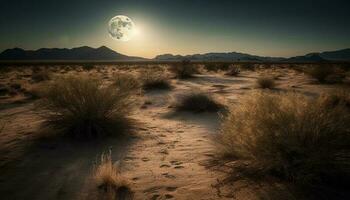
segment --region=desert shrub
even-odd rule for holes
[[[226,75],[233,76],[237,76],[240,72],[240,68],[238,66],[234,65],[230,65],[226,73],[224,74]]]
[[[21,90],[22,89],[22,85],[19,83],[12,83],[10,84],[10,88],[11,88],[15,90]]]
[[[245,69],[243,70],[247,70],[254,71],[255,69],[255,64],[253,63],[240,63],[239,65],[242,70]]]
[[[333,68],[330,66],[323,65],[319,65],[317,66],[313,66],[309,69],[306,72],[313,78],[317,80],[321,83],[325,83],[326,82],[328,77],[333,74]]]
[[[228,157],[239,159],[247,162],[243,171],[255,170],[255,173],[274,175],[282,179],[306,186],[317,186],[322,185],[322,183],[345,180],[349,181],[350,169],[350,148],[349,144],[350,140],[350,116],[349,112],[345,110],[343,105],[339,104],[331,108],[325,105],[322,98],[314,99],[308,99],[304,96],[293,93],[280,94],[257,92],[242,98],[237,106],[232,106],[229,113],[222,123],[221,132],[218,143],[222,153]]]
[[[176,78],[183,79],[194,77],[193,76],[196,72],[197,74],[197,70],[193,64],[191,64],[189,60],[184,60],[179,63],[176,63],[174,64],[170,67],[170,71],[174,73],[176,77]]]
[[[225,71],[229,69],[230,65],[229,63],[220,63],[208,62],[210,63],[206,63],[204,66],[204,67],[207,71],[211,71],[216,72],[220,70]]]
[[[113,200],[118,199],[116,200],[123,199],[132,199],[133,194],[127,181],[121,177],[117,167],[112,163],[111,154],[102,154],[100,164],[94,167],[94,172],[93,176],[99,193],[99,199]]]
[[[0,96],[4,96],[9,94],[10,92],[10,90],[6,85],[0,84]]]
[[[88,64],[83,64],[82,67],[83,70],[88,71],[89,71],[95,68],[95,65],[90,63],[86,63]]]
[[[50,72],[48,72],[50,71],[46,69],[43,69],[39,70],[33,70],[32,75],[32,79],[34,82],[38,82],[50,80],[51,76]]]
[[[349,89],[335,89],[325,94],[321,95],[320,99],[323,101],[323,105],[327,106],[328,108],[332,108],[340,105],[344,106],[350,110],[350,93]]]
[[[183,111],[202,112],[215,112],[221,109],[223,106],[219,103],[211,96],[209,94],[203,93],[190,93],[180,97],[179,101],[176,105],[175,103],[175,108],[179,111]]]
[[[258,78],[256,81],[256,84],[258,88],[266,89],[270,89],[274,88],[276,84],[275,83],[275,82],[274,78],[267,76],[264,75],[259,77]]]
[[[45,113],[46,125],[75,138],[94,138],[103,135],[120,135],[128,123],[127,116],[133,103],[133,99],[129,90],[122,90],[111,86],[109,87],[103,87],[101,81],[99,80],[86,77],[61,77],[46,85],[42,90],[41,98],[38,103],[38,107],[48,111]]]
[[[5,120],[4,122],[3,118],[0,117],[0,132],[1,134],[4,129],[5,127]]]
[[[134,75],[125,73],[118,73],[114,74],[114,79],[113,83],[115,87],[122,91],[125,90],[127,90],[131,92],[135,92],[139,91],[141,87],[141,83],[140,82]]]
[[[218,64],[214,63],[209,62],[211,63],[207,63],[204,65],[204,69],[208,71],[209,72],[217,72],[219,70],[217,65]]]
[[[165,90],[167,89],[171,89],[171,84],[169,80],[159,71],[148,70],[144,70],[141,74],[141,79],[143,87],[143,89],[147,90],[156,89],[161,89]]]

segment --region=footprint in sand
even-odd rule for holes
[[[163,164],[159,166],[161,167],[159,168],[167,168],[171,167],[171,166],[167,164]]]
[[[146,157],[143,157],[141,160],[145,162],[149,161],[150,159]]]
[[[162,175],[167,178],[171,179],[175,179],[177,177],[168,173],[163,173]]]
[[[166,190],[170,192],[176,191],[177,189],[177,187],[173,187],[169,186],[170,187],[166,187]]]
[[[151,199],[152,200],[156,200],[161,196],[158,194],[156,194],[152,196]]]
[[[170,194],[165,194],[165,198],[168,199],[174,198],[174,196]]]
[[[169,162],[173,165],[179,165],[183,164],[183,162],[174,160]]]
[[[164,154],[169,154],[168,150],[166,149],[162,149],[158,152]]]

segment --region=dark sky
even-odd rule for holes
[[[317,1],[307,0],[284,1],[280,0],[241,0],[133,0],[37,0],[0,0],[0,52],[6,48],[21,47],[27,49],[36,49],[42,47],[73,47],[85,45],[96,47],[105,45],[124,54],[152,57],[158,54],[165,53],[185,54],[211,52],[223,52],[236,51],[254,54],[276,56],[292,56],[317,51],[335,50],[350,47],[350,0]],[[107,23],[110,18],[120,14],[126,15],[133,19],[140,32],[134,39],[128,42],[120,42],[112,40],[109,36],[107,30]]]

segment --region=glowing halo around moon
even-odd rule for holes
[[[114,39],[118,41],[123,41],[125,42],[130,40],[131,39],[132,39],[136,32],[136,27],[133,21],[128,17],[124,15],[118,15],[110,19],[110,20],[108,24],[108,31],[110,36]]]

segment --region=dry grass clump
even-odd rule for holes
[[[34,82],[39,82],[46,81],[51,79],[51,74],[48,69],[42,69],[40,70],[33,70],[32,75],[32,77],[31,77]]]
[[[350,175],[350,112],[344,108],[344,105],[340,104],[330,107],[325,104],[323,98],[313,99],[308,99],[305,97],[294,93],[284,94],[278,94],[258,92],[247,96],[241,100],[237,106],[231,108],[229,113],[222,123],[221,132],[219,139],[219,145],[224,155],[247,162],[244,168],[247,171],[253,170],[257,174],[267,174],[274,175],[282,179],[295,183],[299,186],[312,186],[317,187],[329,183],[336,183],[341,185],[342,181],[349,181]]]
[[[276,86],[274,78],[271,78],[273,77],[263,75],[263,76],[258,77],[257,81],[256,79],[256,84],[258,88],[267,89],[272,89]]]
[[[210,63],[206,63],[204,66],[205,69],[209,72],[218,72],[220,70],[225,71],[229,69],[230,65],[229,63],[222,63],[208,62]]]
[[[88,63],[83,65],[82,64],[82,69],[85,71],[89,71],[94,69],[95,68],[94,64]]]
[[[327,78],[331,75],[333,74],[334,70],[332,67],[333,66],[320,65],[316,65],[318,66],[313,66],[305,72],[310,76],[315,79],[319,81],[320,83],[324,83],[327,82]]]
[[[0,134],[2,132],[5,126],[5,122],[0,116]]]
[[[239,75],[240,72],[240,68],[238,66],[234,65],[230,65],[226,73],[224,74],[230,76],[235,76]]]
[[[322,95],[320,98],[323,102],[324,105],[330,108],[332,108],[340,105],[344,106],[350,110],[350,90],[348,89],[337,89],[333,90],[327,94]]]
[[[128,124],[127,116],[133,103],[133,99],[129,90],[124,89],[122,90],[111,86],[107,87],[103,87],[101,81],[99,80],[86,77],[71,77],[63,77],[53,81],[47,85],[42,90],[41,98],[38,103],[38,107],[48,111],[45,116],[46,120],[46,125],[55,129],[61,131],[67,135],[77,138],[94,138],[101,135],[120,135],[124,129]]]
[[[187,60],[184,60],[179,63],[177,63],[173,64],[170,68],[170,71],[174,73],[176,77],[177,78],[181,79],[192,78],[194,74],[198,72],[194,65],[189,62],[191,61]]]
[[[209,94],[203,93],[190,93],[181,97],[178,104],[175,105],[175,108],[179,111],[203,112],[216,112],[222,108],[224,107],[219,103],[211,96]]]
[[[133,199],[133,194],[126,180],[122,178],[116,166],[112,164],[111,153],[107,154],[101,154],[101,163],[97,166],[95,166],[94,171],[94,179],[96,183],[97,188],[99,191],[99,199],[114,200],[122,200]]]
[[[159,71],[148,70],[144,70],[141,74],[140,76],[142,82],[143,88],[143,89],[148,90],[157,89],[168,90],[172,88],[170,81]]]
[[[139,91],[141,87],[141,83],[140,82],[134,75],[126,73],[117,73],[115,74],[114,75],[114,79],[113,83],[115,87],[116,87],[121,91],[125,90],[129,90],[131,92],[135,92]]]

